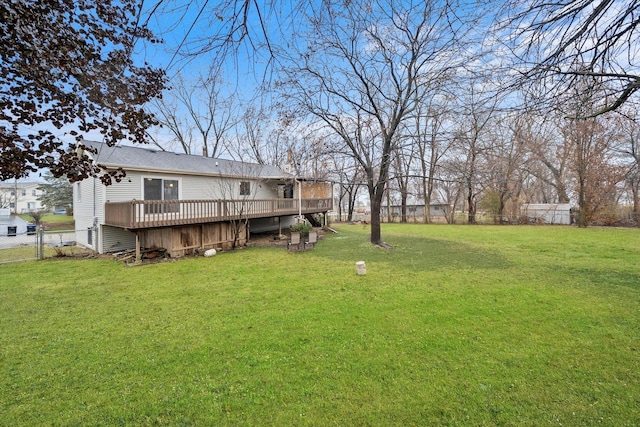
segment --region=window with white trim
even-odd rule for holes
[[[179,181],[175,180],[158,178],[144,178],[144,200],[162,200],[164,201],[179,200]],[[163,203],[161,204],[154,204],[146,205],[145,209],[145,213],[155,213],[178,212],[179,208],[178,203]]]

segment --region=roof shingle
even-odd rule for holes
[[[95,155],[88,153],[96,163],[112,168],[120,167],[125,170],[153,171],[210,176],[244,177],[268,179],[291,179],[295,177],[273,166],[250,163],[185,154],[181,154],[164,151],[159,151],[148,148],[119,145],[111,147],[103,143],[92,141],[83,141],[82,144],[98,151]]]

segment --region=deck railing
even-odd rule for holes
[[[123,202],[105,202],[105,224],[130,229],[135,229],[226,221],[243,219],[261,218],[290,215],[326,212],[332,209],[332,199],[277,199],[257,200],[248,199],[244,200],[135,200]]]

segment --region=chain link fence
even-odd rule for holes
[[[26,231],[18,231],[17,227],[8,226],[6,234],[0,235],[0,264],[32,260],[42,259],[48,256],[54,256],[57,251],[48,249],[53,248],[57,248],[75,245],[75,230],[69,230],[45,231],[41,228],[36,228],[36,226],[28,226]]]

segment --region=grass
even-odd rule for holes
[[[0,249],[0,264],[7,262],[14,262],[20,260],[25,260],[34,259],[38,256],[37,252],[37,248],[34,246],[21,246],[21,247],[6,249]]]
[[[383,238],[395,248],[388,251],[369,246],[367,229],[360,226],[337,226],[341,234],[329,235],[310,252],[290,253],[278,248],[257,248],[132,268],[109,260],[51,260],[0,266],[0,425],[566,425],[640,425],[640,230],[556,227],[491,227],[402,225],[383,225]],[[356,276],[355,261],[366,260],[367,275]]]
[[[75,226],[75,221],[73,216],[65,215],[55,215],[52,213],[47,213],[42,216],[41,222],[47,231],[70,230],[74,230]],[[20,217],[29,222],[33,222],[33,218],[27,214],[20,215]]]
[[[9,263],[20,261],[37,259],[39,255],[35,244],[28,246],[20,246],[6,249],[4,248],[0,248],[0,264]],[[70,246],[54,247],[49,244],[45,244],[43,247],[44,251],[43,258],[83,256],[93,254],[93,252],[87,249],[77,246]]]

